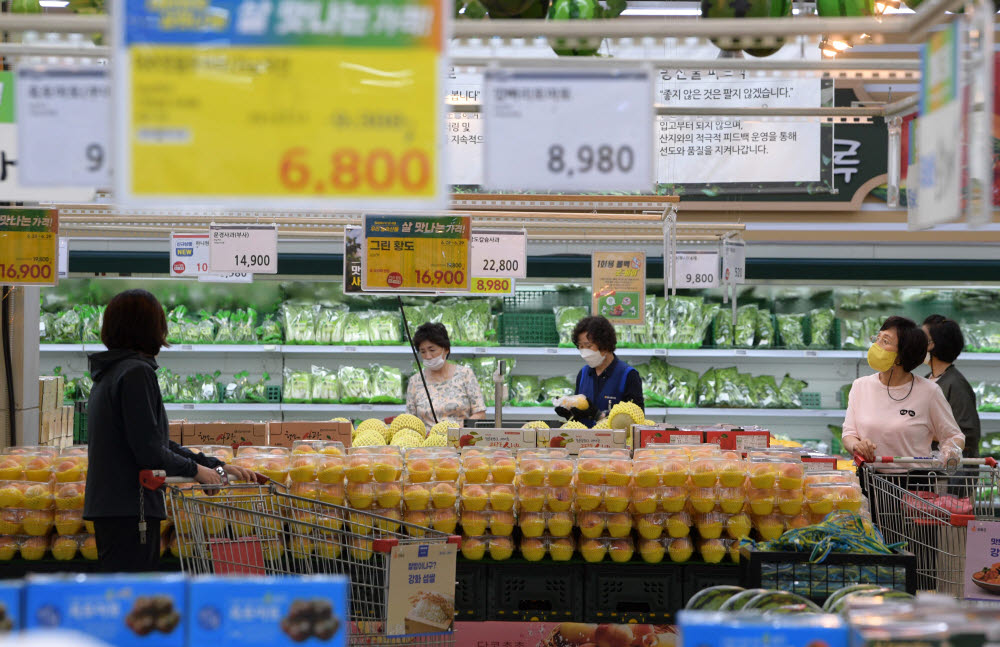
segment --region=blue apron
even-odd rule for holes
[[[597,377],[595,371],[588,366],[583,369],[578,376],[576,393],[586,396],[593,407],[602,412],[606,413],[623,398],[625,391],[627,376],[636,370],[626,363],[616,358],[611,367],[608,378],[600,392],[597,392]],[[593,418],[579,420],[589,427],[593,427],[597,420]]]

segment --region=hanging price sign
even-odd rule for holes
[[[677,251],[676,256],[676,271],[674,284],[667,287],[702,289],[718,287],[720,274],[720,256],[717,250],[706,251]]]
[[[745,271],[746,259],[746,252],[745,243],[737,241],[730,241],[726,240],[723,245],[723,252],[722,259],[723,263],[722,278],[723,283],[731,281],[734,284],[744,284],[746,281]]]
[[[578,192],[609,191],[652,191],[654,183],[654,92],[652,76],[647,68],[611,70],[486,70],[484,83],[485,184],[493,189]]]
[[[526,278],[527,239],[525,231],[498,230],[494,231],[476,230],[471,235],[471,259],[472,271],[479,277]]]
[[[365,255],[363,285],[365,291],[415,291],[419,292],[456,291],[468,291],[470,282],[469,247],[472,219],[468,216],[379,216],[369,215],[365,217],[363,250]]]
[[[140,204],[223,203],[228,207],[438,208],[444,205],[446,186],[437,151],[444,151],[444,107],[439,75],[446,35],[442,0],[206,0],[193,3],[187,0],[125,0],[114,14],[119,46],[116,56],[116,103],[119,111],[117,144],[122,173],[116,173],[116,195],[127,202]]]
[[[55,285],[57,281],[58,212],[54,210],[38,209],[21,209],[5,208],[0,211],[0,281],[5,285]]]
[[[485,278],[477,277],[472,279],[470,290],[471,294],[513,294],[515,287],[514,280],[509,278]]]
[[[263,274],[277,274],[277,229],[276,225],[218,226],[212,225],[210,229],[209,270],[214,273]]]

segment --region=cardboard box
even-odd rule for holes
[[[320,644],[332,647],[346,647],[349,632],[348,579],[342,576],[283,577],[277,586],[274,578],[230,577],[203,577],[191,579],[189,586],[189,611],[192,619],[187,644],[220,647],[289,647],[300,644]]]
[[[579,454],[580,449],[591,448],[605,448],[626,449],[627,432],[623,430],[589,429],[544,429],[536,431],[536,447],[548,447],[565,448],[573,455]]]
[[[755,430],[731,429],[733,430],[713,430],[704,432],[706,443],[719,445],[721,449],[744,452],[759,449],[764,449],[770,447],[770,431]]]
[[[0,635],[8,635],[21,631],[22,603],[22,598],[24,590],[24,583],[20,581],[5,580],[0,582]]]
[[[306,439],[339,441],[346,447],[351,447],[351,423],[322,421],[324,422],[269,422],[269,438],[268,442],[269,446],[290,447],[294,441]]]
[[[663,426],[646,426],[634,425],[632,429],[633,439],[633,448],[643,448],[650,444],[700,444],[704,442],[703,432],[692,430],[680,430],[676,428]]]
[[[184,423],[182,430],[183,445],[230,445],[235,449],[240,446],[253,445],[268,446],[267,423],[241,422],[243,423]]]
[[[62,406],[64,391],[65,379],[61,376],[43,376],[39,378],[39,408],[41,412],[53,411]]]
[[[24,620],[26,629],[64,629],[75,630],[116,647],[174,647],[185,644],[187,629],[187,584],[182,575],[152,575],[80,575],[34,576],[29,578],[24,598]]]
[[[183,444],[183,429],[186,422],[180,421],[169,421],[169,440],[170,440],[178,444]]]
[[[463,428],[459,429],[451,428],[448,432],[448,443],[454,447],[477,446],[508,448],[535,448],[537,444],[537,434],[535,429],[511,428]]]

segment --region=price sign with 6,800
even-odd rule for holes
[[[611,70],[486,70],[484,83],[485,183],[490,189],[578,192],[607,191],[651,191],[654,184],[654,87],[651,72],[646,68]]]
[[[211,225],[210,230],[209,270],[214,273],[277,274],[277,227],[273,225],[257,225],[223,226]]]
[[[708,288],[719,287],[720,261],[719,251],[676,251],[676,271],[675,280],[667,287],[686,288]]]
[[[364,261],[363,290],[368,291],[432,292],[443,291],[468,291],[470,278],[469,247],[471,220],[469,216],[388,216],[366,215],[364,227]]]

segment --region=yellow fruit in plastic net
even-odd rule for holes
[[[599,538],[594,539],[586,539],[580,543],[580,552],[585,561],[592,563],[603,561],[607,553],[607,549],[606,540]]]
[[[690,534],[691,522],[687,515],[683,513],[679,513],[669,516],[666,522],[665,527],[670,537],[675,538],[682,538],[686,537]]]
[[[663,560],[666,551],[663,545],[660,541],[651,539],[644,539],[639,541],[639,550],[640,556],[645,562],[654,564],[659,563]]]
[[[565,537],[571,534],[573,526],[573,519],[569,513],[551,513],[547,521],[547,526],[551,535],[558,537]]]
[[[634,546],[630,537],[629,538],[618,539],[612,542],[609,551],[612,561],[618,563],[622,563],[630,561],[634,554]]]
[[[424,447],[448,447],[448,441],[446,436],[434,433],[430,433],[421,445]]]
[[[408,485],[404,488],[403,500],[408,510],[424,510],[428,507],[430,500],[430,493],[427,488],[422,483]]]
[[[522,429],[528,429],[545,430],[550,429],[549,425],[543,421],[532,421],[525,423],[522,427]]]
[[[27,539],[22,543],[20,551],[21,557],[25,560],[34,561],[41,560],[47,552],[49,543],[46,537],[39,536],[35,536]]]
[[[485,540],[480,537],[464,537],[461,546],[461,552],[466,559],[473,560],[481,560],[485,555],[487,546]]]
[[[83,557],[89,560],[96,560],[98,557],[98,550],[95,537],[91,533],[84,541],[80,548],[80,552]]]
[[[489,552],[492,559],[496,561],[500,561],[508,559],[513,555],[513,542],[511,538],[507,537],[492,537],[489,542]]]
[[[490,516],[490,533],[497,536],[512,536],[515,523],[515,519],[513,513],[509,512],[493,512]]]
[[[630,429],[633,424],[642,424],[645,420],[645,415],[642,409],[637,405],[631,402],[619,402],[613,406],[608,415],[607,420],[610,426],[609,428],[623,430]]]
[[[728,536],[733,539],[741,539],[749,536],[751,529],[751,522],[749,517],[744,514],[737,514],[729,518],[726,523],[726,527]]]
[[[50,508],[53,502],[52,491],[48,484],[34,484],[25,489],[24,494],[24,507],[28,509],[37,510],[45,510]]]
[[[553,561],[569,561],[572,557],[575,550],[574,544],[572,538],[557,538],[551,541],[549,545],[549,554]]]
[[[78,543],[75,537],[59,536],[53,541],[51,549],[53,556],[56,560],[67,561],[75,558],[78,551]]]
[[[19,488],[12,485],[7,485],[0,489],[0,508],[10,508],[15,509],[24,507],[24,494]]]
[[[679,563],[687,562],[693,554],[694,549],[692,542],[686,538],[678,538],[670,542],[667,547],[667,551],[672,562]]]
[[[525,560],[530,562],[534,562],[542,560],[547,552],[543,540],[535,538],[524,538],[520,544],[520,551]]]
[[[702,542],[700,546],[700,553],[705,563],[714,564],[720,563],[727,554],[727,549],[724,543],[718,539],[709,539]]]
[[[55,524],[57,534],[62,535],[74,535],[79,533],[83,528],[83,521],[82,516],[79,511],[72,510],[68,511],[56,511]]]
[[[644,539],[657,539],[662,535],[663,527],[660,519],[655,516],[641,515],[637,517],[637,529],[640,536]]]
[[[54,524],[54,515],[52,511],[42,510],[27,510],[23,520],[24,533],[33,536],[42,536],[47,534],[52,528]]]
[[[446,438],[449,429],[457,429],[461,428],[461,424],[456,421],[448,419],[440,421],[431,427],[428,433],[428,437],[431,435],[439,435],[442,437]]]

